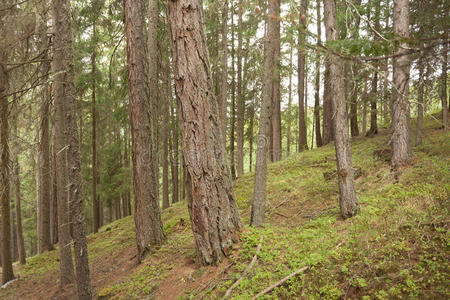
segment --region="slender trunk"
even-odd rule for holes
[[[234,43],[235,39],[234,20],[234,5],[232,5],[232,19],[231,17],[232,25],[232,53],[231,51],[232,59],[232,72],[231,70],[232,78],[231,87],[232,99],[231,116],[232,116],[231,120],[230,141],[230,164],[232,180],[236,178],[236,174],[235,151],[235,135],[236,113],[236,91],[235,68],[235,47]]]
[[[51,169],[52,176],[51,181],[52,179],[52,190],[51,217],[50,221],[51,225],[51,233],[52,237],[51,238],[53,246],[58,242],[58,232],[59,228],[58,223],[58,209],[57,186],[57,177],[56,168],[57,170],[56,162],[57,156],[54,143],[55,139],[55,128],[53,125],[52,130],[52,139],[53,143],[52,148],[52,171]]]
[[[8,83],[7,58],[7,45],[3,45],[6,43],[6,33],[4,29],[4,22],[3,18],[5,13],[0,9],[0,144],[1,148],[0,175],[0,184],[2,188],[0,190],[0,195],[2,222],[1,230],[2,236],[2,249],[1,253],[2,265],[2,284],[4,284],[15,278],[14,277],[11,258],[11,243],[10,212],[10,203],[9,194],[10,190],[9,161],[9,147],[8,143],[9,127],[9,114],[7,92]]]
[[[254,132],[253,134],[254,128],[255,108],[255,101],[253,98],[253,102],[250,108],[249,115],[250,113],[249,130],[249,169],[250,173],[252,171],[253,159],[253,152],[254,136]]]
[[[171,121],[171,125],[172,133],[170,142],[171,152],[171,168],[172,190],[172,203],[177,203],[179,200],[179,181],[178,176],[179,157],[178,153],[179,149],[178,142],[178,135],[177,116],[173,104],[174,100],[172,92],[172,87],[171,80],[169,77],[169,97],[170,103]]]
[[[167,1],[172,46],[173,64],[176,92],[178,103],[184,162],[186,167],[186,184],[188,205],[197,252],[197,264],[202,265],[217,264],[223,256],[228,255],[231,244],[237,241],[237,234],[241,226],[232,186],[230,170],[226,158],[225,146],[218,121],[219,115],[216,100],[213,93],[204,30],[202,1],[192,0]],[[185,28],[192,29],[187,32]]]
[[[272,102],[273,100],[272,109],[272,142],[273,142],[271,155],[274,162],[279,161],[281,158],[282,153],[281,152],[281,94],[280,89],[281,73],[280,69],[281,65],[280,56],[281,52],[280,41],[280,31],[281,27],[280,18],[280,10],[281,0],[270,0],[276,2],[276,11],[274,16],[276,23],[276,35],[274,36],[275,50],[275,66],[273,83],[272,88]]]
[[[418,65],[419,79],[418,83],[418,87],[417,114],[416,136],[415,146],[416,145],[417,146],[422,145],[422,136],[423,118],[423,114],[424,108],[423,110],[424,98],[423,100],[424,92],[424,65],[423,56],[419,57]]]
[[[152,247],[161,245],[165,239],[161,218],[156,187],[158,178],[155,171],[157,167],[155,157],[158,152],[153,152],[154,148],[149,149],[149,145],[154,141],[154,131],[148,128],[153,129],[149,112],[149,105],[148,96],[156,97],[156,90],[149,90],[141,74],[146,74],[145,66],[147,59],[145,52],[144,28],[145,22],[143,14],[144,10],[143,3],[137,0],[125,0],[125,18],[127,45],[127,52],[130,104],[130,114],[132,146],[134,201],[134,219],[136,227],[136,239],[139,261],[143,259]],[[149,29],[149,42],[156,44],[156,31]],[[156,0],[150,1],[152,16],[157,14]],[[151,18],[149,28],[157,25],[157,18]],[[149,69],[154,70],[156,61],[150,60],[151,65]],[[150,82],[156,85],[156,80],[151,78]]]
[[[306,57],[306,25],[308,0],[301,0],[300,7],[299,21],[300,23],[298,35],[299,35],[298,63],[298,101],[299,105],[298,134],[298,153],[308,149],[307,142],[307,136],[306,113],[306,104],[304,104],[304,99],[306,99],[305,87],[306,71],[305,63]]]
[[[19,261],[22,265],[26,263],[26,252],[23,234],[22,219],[21,201],[20,180],[20,166],[18,157],[19,155],[19,147],[18,136],[17,109],[14,114],[12,120],[14,133],[13,131],[14,138],[12,156],[13,168],[14,192],[15,196],[15,201],[16,229],[17,243],[18,253],[18,257]]]
[[[243,27],[242,23],[243,5],[243,0],[238,0],[238,38],[237,61],[237,175],[240,176],[243,174],[243,164],[244,156],[243,152],[244,136],[244,101],[242,91],[242,35]]]
[[[66,120],[60,120],[56,125],[60,126],[59,131],[65,131],[64,137],[67,144],[67,158],[68,180],[67,184],[68,192],[68,200],[71,218],[67,219],[71,221],[75,259],[76,273],[76,280],[78,299],[92,299],[90,277],[85,222],[83,200],[81,193],[81,159],[79,151],[80,146],[76,118],[76,110],[74,93],[75,91],[72,46],[71,18],[70,7],[68,1],[54,0],[53,12],[55,29],[54,40],[54,83],[55,99],[61,107],[58,117],[64,116]],[[62,247],[70,247],[70,244]],[[68,253],[71,252],[69,248]]]
[[[332,101],[332,94],[330,91],[331,88],[330,85],[331,78],[330,73],[330,63],[326,57],[325,62],[324,84],[323,107],[323,118],[322,145],[325,145],[329,143],[333,140],[332,118],[333,114]]]
[[[349,137],[347,111],[345,98],[344,81],[344,64],[341,58],[331,51],[328,51],[328,61],[330,65],[330,92],[333,96],[334,124],[336,131],[335,147],[336,151],[338,180],[340,195],[340,206],[341,214],[344,219],[355,215],[359,209],[359,203],[356,194],[354,184],[354,173],[352,165],[351,142]],[[327,29],[327,41],[337,41],[339,37],[337,19],[336,4],[334,0],[324,0],[324,11],[325,25]]]
[[[316,51],[317,56],[316,58],[315,73],[316,71],[315,78],[315,92],[314,115],[315,129],[316,143],[316,147],[322,147],[322,142],[320,120],[320,55],[319,51]],[[317,25],[318,40],[318,44],[321,44],[321,18],[320,5],[320,1],[317,1],[316,5]]]
[[[367,88],[367,79],[364,75],[363,82],[364,80],[363,86],[362,105],[363,103],[362,116],[362,134],[365,135],[367,130]]]
[[[376,71],[373,76],[372,83],[370,98],[370,109],[371,107],[370,116],[370,128],[368,132],[367,131],[366,136],[372,136],[378,133],[377,124],[377,103],[378,91],[377,87],[378,81],[378,74]]]
[[[228,86],[227,82],[228,78],[228,47],[227,43],[228,37],[228,28],[227,24],[228,18],[228,0],[224,0],[222,11],[222,62],[221,85],[220,113],[221,127],[223,138],[223,143],[226,144],[227,115],[227,100]]]
[[[291,113],[292,93],[292,78],[293,68],[292,59],[293,49],[291,44],[289,55],[289,74],[288,95],[288,103],[286,119],[287,125],[287,139],[286,152],[286,156],[290,156],[291,138]],[[302,98],[299,102],[303,105],[303,100]]]
[[[169,197],[169,138],[169,118],[170,120],[169,111],[169,78],[170,74],[169,63],[168,59],[163,58],[163,82],[164,86],[162,104],[162,114],[163,118],[162,127],[162,165],[163,173],[162,180],[163,184],[162,197],[163,195],[162,204],[162,208],[165,209],[170,206]]]
[[[93,232],[95,233],[99,231],[100,225],[100,214],[99,197],[97,194],[97,183],[98,179],[97,158],[97,122],[96,99],[96,50],[94,45],[91,56],[91,70],[92,106],[92,190],[93,212]],[[94,19],[93,28],[93,38],[95,41],[96,33],[96,23]]]
[[[254,192],[252,202],[251,217],[250,224],[253,226],[262,226],[264,221],[266,194],[267,160],[267,152],[269,139],[272,107],[272,91],[273,79],[275,68],[275,62],[277,26],[277,21],[274,17],[278,10],[278,1],[269,1],[269,8],[267,20],[267,27],[264,40],[264,65],[262,98],[258,139],[256,158]]]
[[[396,51],[400,56],[394,58],[394,72],[393,77],[394,85],[393,94],[394,98],[393,109],[393,119],[392,153],[392,157],[391,166],[394,170],[402,166],[410,163],[412,156],[412,150],[410,132],[410,111],[408,98],[409,96],[409,79],[410,65],[409,56],[404,54],[407,52],[408,43],[402,41]],[[394,34],[403,40],[409,37],[409,0],[394,0]]]
[[[447,90],[447,80],[448,58],[448,50],[449,46],[448,39],[448,26],[445,30],[444,36],[443,40],[447,41],[443,46],[442,70],[441,79],[441,92],[442,114],[442,126],[444,130],[448,130],[448,113]],[[447,14],[448,16],[448,11]]]
[[[350,94],[350,126],[351,136],[354,137],[359,135],[358,119],[357,114],[358,114],[357,110],[358,104],[358,83],[356,79],[358,75],[357,66],[353,65],[352,70],[353,81],[353,85],[352,90]]]

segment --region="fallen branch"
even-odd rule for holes
[[[256,295],[253,299],[257,299],[257,298],[262,296],[268,293],[277,287],[283,284],[288,280],[293,277],[305,271],[310,267],[306,266],[298,270],[284,278],[272,285],[262,291]]]
[[[262,244],[263,240],[263,236],[261,236],[260,241],[257,247],[256,252],[252,260],[248,266],[246,268],[239,278],[233,285],[229,287],[222,299],[225,299],[231,296],[232,291],[241,281],[247,274],[252,268],[255,263],[257,259],[257,257],[261,249]]]

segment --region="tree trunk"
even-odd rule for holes
[[[419,59],[418,64],[419,80],[418,85],[418,89],[417,94],[418,92],[417,111],[417,117],[416,134],[416,138],[415,145],[417,146],[422,145],[422,139],[423,117],[423,110],[424,98],[423,100],[424,92],[424,67],[423,56],[420,56]]]
[[[278,1],[269,1],[269,8],[267,20],[267,27],[264,40],[264,65],[262,98],[258,139],[256,158],[254,191],[252,203],[251,216],[250,224],[253,226],[261,226],[264,222],[266,194],[267,160],[267,153],[270,130],[272,106],[272,91],[273,79],[275,68],[275,62],[277,26],[276,14],[278,10]]]
[[[98,170],[97,167],[97,122],[96,99],[96,49],[94,45],[91,56],[91,70],[92,106],[92,190],[93,212],[93,232],[95,233],[99,231],[100,225],[100,212],[99,197],[97,194]],[[94,19],[93,28],[93,36],[94,42],[96,35],[96,22]]]
[[[162,66],[163,72],[163,81],[164,85],[162,107],[161,106],[163,119],[162,126],[162,165],[163,173],[162,180],[163,184],[162,197],[163,195],[162,204],[162,209],[166,209],[170,206],[169,197],[169,132],[169,121],[170,117],[169,108],[170,101],[169,96],[169,78],[170,74],[169,63],[168,59],[163,58]]]
[[[6,33],[4,27],[3,19],[5,10],[0,10],[0,123],[0,144],[1,148],[0,175],[0,183],[1,187],[0,192],[2,222],[1,230],[2,234],[2,249],[1,253],[2,265],[2,284],[4,284],[15,278],[14,277],[11,258],[11,238],[10,215],[10,203],[9,194],[10,190],[9,161],[9,148],[8,144],[9,126],[9,118],[8,99],[6,95],[8,86],[7,55],[6,48],[7,50],[6,39]]]
[[[330,65],[330,92],[333,96],[334,122],[336,136],[335,141],[336,157],[337,159],[338,181],[340,193],[340,206],[341,214],[344,219],[355,215],[359,209],[359,203],[355,192],[353,166],[352,168],[351,142],[349,137],[347,111],[346,105],[344,85],[344,65],[340,57],[331,51],[328,51],[328,61]],[[327,29],[327,41],[334,41],[339,39],[336,8],[335,0],[324,0],[324,11],[325,25]]]
[[[332,98],[332,94],[330,91],[330,80],[331,82],[330,73],[330,63],[327,58],[325,61],[324,88],[323,105],[323,118],[322,145],[325,145],[329,143],[333,140],[332,117],[333,117]],[[326,34],[332,34],[327,32]]]
[[[176,1],[167,1],[168,13],[168,18],[170,26],[175,84],[178,103],[184,162],[186,169],[186,191],[193,232],[197,250],[197,264],[202,265],[217,264],[223,256],[228,255],[232,243],[237,241],[237,234],[240,228],[239,216],[232,187],[231,177],[220,127],[217,103],[213,93],[203,23],[202,1],[192,0],[180,0]]]
[[[235,68],[235,48],[234,44],[235,39],[234,20],[234,5],[232,5],[232,16],[231,20],[232,24],[232,53],[231,51],[232,59],[232,76],[231,91],[232,101],[231,114],[232,118],[231,119],[230,142],[230,164],[232,180],[236,178],[235,147],[235,136],[236,114],[236,91]]]
[[[39,133],[40,139],[38,153],[39,151],[39,164],[38,168],[39,182],[40,201],[39,238],[39,253],[50,250],[54,247],[51,242],[50,225],[51,184],[50,151],[49,121],[50,101],[50,88],[48,82],[50,67],[50,61],[44,61],[48,59],[48,51],[49,43],[47,35],[47,25],[43,21],[40,26],[40,33],[42,41],[40,46],[43,52],[43,61],[40,66],[40,74],[42,78],[40,113]],[[47,5],[42,5],[41,10],[44,11],[43,15],[46,16]]]
[[[359,135],[358,119],[357,115],[358,113],[357,109],[358,105],[358,83],[356,79],[358,75],[357,66],[353,65],[352,69],[353,83],[354,84],[350,95],[351,100],[350,101],[350,126],[351,136],[354,137]]]
[[[222,11],[222,62],[221,85],[220,113],[221,128],[223,137],[223,141],[224,145],[226,144],[227,122],[227,100],[228,86],[227,82],[228,78],[228,47],[227,43],[228,39],[228,28],[227,24],[228,18],[228,0],[224,0]]]
[[[304,105],[304,99],[306,99],[305,92],[305,77],[306,69],[305,65],[306,55],[306,24],[308,0],[301,0],[300,7],[299,22],[300,24],[298,33],[299,37],[298,62],[298,96],[299,102],[298,137],[298,153],[308,149],[307,142],[307,136],[306,115],[305,111],[306,109],[306,105]]]
[[[316,142],[316,146],[321,148],[322,142],[320,120],[320,52],[316,50],[316,55],[317,55],[316,59],[315,72],[316,72],[315,77],[315,93],[314,114],[315,130]],[[317,1],[316,5],[317,25],[318,40],[318,44],[321,44],[321,18],[320,5],[320,1]]]
[[[76,110],[74,92],[74,76],[72,46],[71,18],[70,7],[68,1],[57,0],[53,0],[54,33],[54,79],[55,103],[58,103],[58,118],[64,117],[64,120],[59,120],[55,125],[58,131],[65,131],[64,135],[59,137],[64,141],[64,137],[67,144],[68,194],[68,201],[70,209],[73,241],[75,257],[77,293],[79,299],[92,299],[89,267],[83,201],[81,194],[81,160],[79,150],[79,140],[76,118]],[[71,253],[69,244],[59,246],[69,248],[67,255]],[[72,258],[70,254],[70,264],[72,262]],[[58,149],[61,149],[61,142]]]
[[[408,44],[402,41],[396,51],[399,56],[394,58],[394,72],[393,77],[394,85],[393,94],[394,98],[393,109],[393,123],[392,150],[392,157],[391,166],[394,170],[401,166],[410,164],[412,156],[412,151],[410,133],[410,111],[408,98],[409,96],[409,82],[410,62],[407,53]],[[409,38],[409,0],[394,0],[394,34],[400,38],[405,39]]]
[[[367,88],[367,79],[365,75],[363,77],[363,86],[362,105],[363,105],[362,112],[362,134],[365,135],[367,131],[367,95],[368,97]]]
[[[274,17],[276,22],[276,35],[274,36],[275,40],[275,62],[274,60],[275,65],[274,76],[272,88],[272,102],[273,100],[272,109],[272,142],[273,142],[271,155],[274,162],[281,160],[282,153],[281,146],[281,94],[280,87],[281,75],[280,71],[281,65],[280,56],[281,52],[280,41],[280,31],[281,27],[280,18],[280,10],[281,0],[270,0],[276,2],[276,9]]]
[[[243,28],[242,23],[243,5],[242,0],[238,0],[238,38],[237,61],[237,175],[240,176],[243,174],[243,164],[244,156],[243,152],[244,136],[244,101],[242,91],[242,34]]]
[[[57,189],[57,185],[56,160],[57,158],[54,141],[55,141],[55,128],[56,127],[52,126],[52,139],[53,143],[51,151],[52,159],[51,164],[52,162],[51,174],[52,172],[52,191],[51,208],[50,221],[51,233],[51,237],[52,245],[58,244],[58,232],[59,228],[58,223],[58,208]]]
[[[448,130],[448,114],[447,91],[447,80],[448,58],[448,47],[449,49],[448,42],[448,26],[445,30],[444,36],[443,40],[447,41],[443,46],[442,70],[441,79],[441,92],[442,114],[442,126],[444,130]],[[447,10],[447,14],[448,16],[448,12]]]
[[[378,83],[378,75],[377,70],[373,75],[371,91],[370,98],[370,105],[371,109],[370,114],[370,128],[368,132],[367,131],[366,136],[372,136],[378,133],[377,124],[377,103],[378,91],[377,87]]]
[[[130,104],[130,112],[132,147],[134,202],[134,219],[136,227],[136,240],[139,260],[143,259],[153,246],[159,246],[165,241],[156,188],[158,178],[155,175],[156,161],[153,156],[158,154],[148,147],[154,141],[153,137],[154,133],[149,112],[149,104],[148,95],[156,95],[156,91],[149,91],[144,78],[146,61],[144,31],[145,24],[143,14],[144,8],[141,0],[125,0],[125,19],[127,43],[127,52]],[[155,10],[156,2],[150,0],[151,9]],[[152,36],[151,42],[156,44],[156,36]],[[150,22],[157,22],[157,18],[153,18]],[[151,117],[156,118],[156,114]]]
[[[291,138],[291,114],[292,92],[292,79],[293,67],[292,60],[293,48],[291,44],[289,54],[289,73],[288,94],[288,104],[286,117],[287,129],[287,135],[286,156],[290,156]],[[303,99],[302,99],[298,102],[301,102],[303,107]]]
[[[12,120],[14,128],[14,151],[12,151],[13,173],[14,186],[15,200],[16,229],[15,227],[17,238],[18,256],[20,264],[24,265],[26,262],[26,252],[23,234],[22,219],[21,201],[20,180],[20,167],[18,158],[19,154],[19,147],[17,127],[18,127],[17,118],[17,109],[13,116]]]

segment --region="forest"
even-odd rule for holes
[[[450,299],[450,152],[448,68],[450,1],[442,0],[0,0],[0,225],[1,299]]]

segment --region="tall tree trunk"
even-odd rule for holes
[[[292,81],[293,65],[292,60],[293,48],[291,44],[289,54],[289,73],[288,94],[288,104],[286,117],[287,129],[287,136],[286,153],[286,157],[290,156],[291,140],[291,114],[292,92]],[[300,101],[303,107],[303,99],[302,99],[298,102],[300,103]]]
[[[14,150],[12,153],[13,155],[12,160],[13,158],[14,173],[13,178],[14,182],[15,204],[16,226],[16,230],[18,251],[18,255],[19,261],[22,265],[26,263],[26,252],[23,234],[22,219],[21,203],[20,180],[20,167],[18,158],[19,154],[19,147],[17,127],[18,127],[17,120],[17,109],[12,119],[14,128]]]
[[[272,91],[273,79],[275,68],[275,62],[277,26],[276,14],[278,10],[278,6],[277,1],[269,1],[268,7],[267,26],[264,41],[264,65],[262,98],[258,139],[256,158],[254,192],[252,202],[251,217],[250,224],[253,226],[262,226],[264,221],[266,194],[267,160],[267,153],[270,130],[272,106]]]
[[[55,126],[52,126],[52,139],[53,143],[51,151],[52,159],[52,171],[51,169],[52,175],[52,188],[51,219],[50,217],[51,228],[52,244],[55,245],[58,241],[58,233],[59,229],[58,222],[58,209],[57,186],[57,173],[56,171],[57,167],[56,163],[57,157],[54,141],[55,143]]]
[[[335,141],[336,156],[337,160],[338,181],[340,193],[340,208],[342,217],[347,218],[355,215],[359,209],[359,203],[356,194],[354,184],[354,173],[352,165],[351,146],[351,142],[349,137],[347,111],[346,105],[344,85],[344,64],[339,56],[329,50],[328,53],[328,61],[330,65],[330,92],[333,96],[334,122],[336,136]],[[335,0],[324,0],[324,11],[325,25],[327,29],[327,41],[333,41],[338,40],[339,36],[338,30],[336,6]]]
[[[202,1],[192,0],[180,0],[176,1],[167,1],[172,46],[173,64],[176,92],[178,103],[184,162],[186,167],[186,184],[188,205],[197,252],[197,264],[202,265],[209,265],[218,263],[222,257],[227,255],[232,243],[237,241],[237,234],[241,225],[233,191],[230,172],[226,157],[225,147],[221,133],[217,103],[213,93],[209,65],[204,28]]]
[[[235,147],[235,136],[236,114],[236,95],[235,60],[235,40],[234,17],[235,10],[234,9],[234,5],[230,5],[232,6],[232,16],[231,20],[232,24],[232,53],[231,51],[232,59],[232,70],[231,72],[232,76],[231,89],[232,99],[231,116],[230,143],[230,164],[232,180],[236,178],[236,170]]]
[[[156,97],[156,90],[149,91],[142,74],[146,74],[145,68],[147,57],[145,53],[145,35],[144,30],[145,22],[143,14],[144,10],[142,0],[125,0],[125,19],[127,43],[127,52],[130,104],[130,112],[132,147],[134,202],[134,219],[136,227],[136,240],[139,260],[143,259],[153,246],[160,246],[165,240],[159,207],[157,192],[155,189],[158,179],[155,175],[156,161],[154,157],[157,153],[147,148],[154,140],[152,127],[149,112],[150,108],[148,96]],[[156,1],[150,1],[152,11],[156,9]],[[156,44],[156,35],[153,35],[150,40]],[[157,22],[157,18],[151,18],[150,22]],[[152,65],[150,69],[156,67]]]
[[[228,0],[224,0],[222,11],[222,47],[222,62],[221,85],[220,110],[220,115],[221,127],[223,138],[223,143],[226,144],[227,122],[227,102],[228,86],[227,82],[228,78],[228,43],[227,45],[228,37],[228,28],[227,24],[228,18]]]
[[[362,134],[365,135],[367,131],[367,95],[368,97],[367,88],[367,79],[365,74],[363,77],[363,88],[362,103],[363,107],[362,110]]]
[[[169,80],[169,98],[170,102],[171,122],[171,127],[172,133],[170,142],[171,154],[171,168],[172,190],[172,203],[177,203],[179,200],[179,177],[178,173],[179,159],[178,150],[179,152],[178,139],[178,135],[177,116],[174,108],[173,101],[174,100],[172,90],[172,85],[170,77]]]
[[[441,86],[441,93],[442,113],[442,125],[444,130],[448,130],[448,113],[447,90],[447,81],[448,59],[448,50],[449,46],[448,39],[448,26],[445,30],[444,36],[443,40],[447,41],[447,42],[443,44],[443,54],[442,63]],[[448,15],[448,10],[446,14]]]
[[[307,136],[306,113],[306,105],[304,105],[304,99],[306,99],[305,92],[305,87],[306,69],[305,65],[306,55],[306,25],[308,0],[301,0],[300,7],[299,19],[300,24],[298,33],[299,37],[298,39],[299,43],[298,56],[298,96],[299,102],[298,137],[298,153],[308,149],[307,142]]]
[[[330,83],[331,79],[330,72],[330,63],[327,58],[325,61],[324,85],[323,104],[323,118],[322,145],[325,145],[329,143],[333,140],[332,117],[333,117],[332,98],[332,94],[330,91],[331,88]],[[327,31],[326,34],[332,34]],[[329,30],[328,28],[325,29]]]
[[[163,195],[162,204],[162,208],[165,209],[170,206],[169,197],[169,132],[169,122],[170,116],[169,109],[169,78],[170,74],[169,63],[168,59],[164,58],[162,64],[163,77],[164,89],[161,91],[163,92],[162,107],[161,106],[163,119],[162,126],[162,165],[163,173],[162,180],[163,184],[162,197]]]
[[[96,97],[96,48],[94,44],[93,47],[91,57],[91,70],[92,106],[92,190],[93,212],[93,232],[95,233],[99,231],[100,225],[100,212],[99,197],[97,194],[98,170],[97,163],[97,120]],[[94,19],[93,26],[93,36],[94,42],[96,37],[96,22]]]
[[[422,145],[422,137],[423,119],[423,115],[424,107],[423,109],[424,99],[423,100],[424,92],[424,65],[423,56],[420,56],[418,62],[418,69],[419,75],[418,88],[417,95],[418,93],[417,108],[417,117],[416,132],[416,136],[415,145],[417,146]]]
[[[68,1],[60,0],[53,0],[53,12],[55,32],[54,37],[54,82],[55,100],[62,108],[58,114],[58,118],[65,117],[65,123],[63,119],[54,125],[63,126],[57,130],[60,131],[65,130],[65,137],[67,145],[68,193],[68,199],[70,210],[75,259],[76,273],[76,280],[78,299],[91,299],[92,295],[88,259],[88,251],[87,246],[83,199],[81,195],[81,160],[79,150],[80,145],[76,120],[76,116],[74,76],[72,46],[71,18],[70,7]]]
[[[3,18],[6,10],[0,10],[0,142],[1,150],[0,173],[0,183],[1,187],[0,191],[0,195],[2,222],[1,230],[2,234],[2,249],[1,253],[2,265],[2,285],[14,279],[11,257],[11,238],[10,215],[10,201],[9,194],[10,190],[9,161],[9,147],[8,143],[9,127],[9,114],[7,93],[8,84],[7,55],[6,35]],[[4,7],[0,4],[0,8]]]
[[[378,83],[378,75],[377,70],[373,75],[371,90],[370,97],[370,109],[371,107],[370,116],[370,128],[368,132],[367,131],[366,136],[372,136],[378,133],[377,122],[377,103],[378,91],[377,87]]]
[[[276,2],[276,14],[272,17],[276,18],[276,35],[274,36],[275,40],[275,66],[273,83],[272,88],[272,102],[273,100],[272,109],[272,143],[273,141],[271,155],[274,162],[281,160],[282,151],[281,148],[281,93],[280,89],[281,73],[280,74],[281,63],[280,59],[281,55],[280,34],[281,25],[280,18],[280,10],[281,0],[270,0]]]
[[[240,176],[243,174],[243,168],[244,154],[243,150],[244,140],[244,100],[242,90],[242,37],[243,27],[242,23],[243,5],[242,0],[238,0],[238,38],[237,61],[237,175]]]
[[[316,146],[321,148],[322,142],[320,120],[320,52],[316,50],[316,55],[317,55],[316,59],[315,72],[315,92],[314,115],[315,131],[316,141]],[[317,1],[316,6],[317,24],[318,44],[321,44],[321,18],[320,5],[320,1]]]
[[[50,91],[48,82],[49,74],[51,66],[49,61],[45,61],[48,59],[48,51],[49,43],[47,35],[47,26],[44,21],[40,24],[40,33],[42,41],[40,46],[43,52],[43,61],[40,67],[40,74],[42,78],[42,85],[40,93],[41,98],[40,109],[40,114],[39,133],[40,137],[39,148],[39,164],[38,169],[39,181],[40,203],[39,238],[39,253],[50,250],[54,247],[51,242],[50,229],[50,214],[51,192],[51,179],[50,156],[49,114],[50,110]],[[46,16],[47,6],[42,4],[41,11],[44,11],[43,15]]]
[[[409,82],[410,62],[407,54],[407,42],[401,41],[396,51],[399,56],[394,58],[394,72],[393,77],[394,85],[393,94],[394,98],[393,109],[393,123],[392,150],[392,157],[391,166],[394,170],[401,166],[409,164],[412,157],[412,150],[410,134],[410,111],[408,98],[409,96]],[[400,38],[405,39],[409,38],[409,0],[394,0],[394,34]]]

